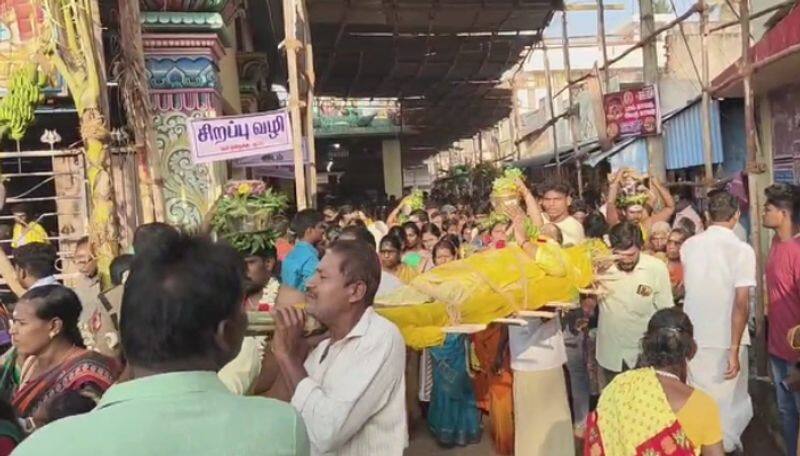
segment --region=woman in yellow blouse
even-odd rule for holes
[[[25,205],[19,204],[12,208],[12,212],[14,216],[15,223],[13,227],[12,240],[12,248],[16,248],[29,243],[49,243],[48,235],[44,228],[36,220],[32,220],[29,208]]]
[[[719,408],[713,399],[705,393],[686,385],[687,364],[696,351],[691,321],[679,307],[659,310],[650,320],[647,331],[642,340],[642,351],[639,362],[640,368],[619,375],[603,392],[595,412],[590,416],[585,440],[584,455],[631,456],[640,455],[665,456],[724,456]]]
[[[401,261],[402,249],[402,241],[392,234],[382,237],[379,247],[380,259],[383,270],[399,279],[404,284],[408,284],[412,279],[418,275],[416,270]]]

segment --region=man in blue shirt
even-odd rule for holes
[[[306,292],[306,283],[315,274],[319,261],[319,253],[316,246],[322,241],[325,228],[323,217],[320,213],[312,209],[306,209],[297,213],[292,222],[291,228],[297,236],[298,241],[282,263],[281,276],[281,284]]]

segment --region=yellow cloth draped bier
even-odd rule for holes
[[[456,324],[487,324],[498,318],[506,317],[520,310],[535,310],[552,302],[573,302],[578,298],[578,289],[588,287],[593,280],[592,253],[595,248],[592,244],[584,244],[563,249],[553,242],[539,239],[535,258],[531,258],[517,244],[511,243],[506,248],[486,250],[464,259],[440,266],[416,277],[407,285],[376,300],[379,313],[395,323],[401,331],[408,346],[417,349],[440,345],[444,339],[443,327]]]

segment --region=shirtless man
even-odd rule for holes
[[[616,200],[620,190],[620,186],[623,175],[622,170],[616,173],[610,186],[607,201],[607,221],[609,226],[613,226],[623,221],[629,221],[638,224],[644,233],[649,233],[653,224],[660,221],[668,222],[675,211],[675,203],[671,194],[656,177],[650,177],[651,187],[651,192],[653,192],[656,199],[660,196],[665,206],[660,210],[651,214],[643,205],[635,204],[622,208],[616,206]]]

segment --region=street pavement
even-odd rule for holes
[[[410,456],[495,456],[488,434],[484,434],[480,444],[447,449],[440,447],[425,426],[425,422],[420,421],[417,425],[412,437],[409,448],[405,455]],[[743,435],[743,443],[745,447],[744,456],[778,456],[782,454],[767,433],[765,425],[755,417]],[[576,456],[581,454],[580,442],[576,442]]]

